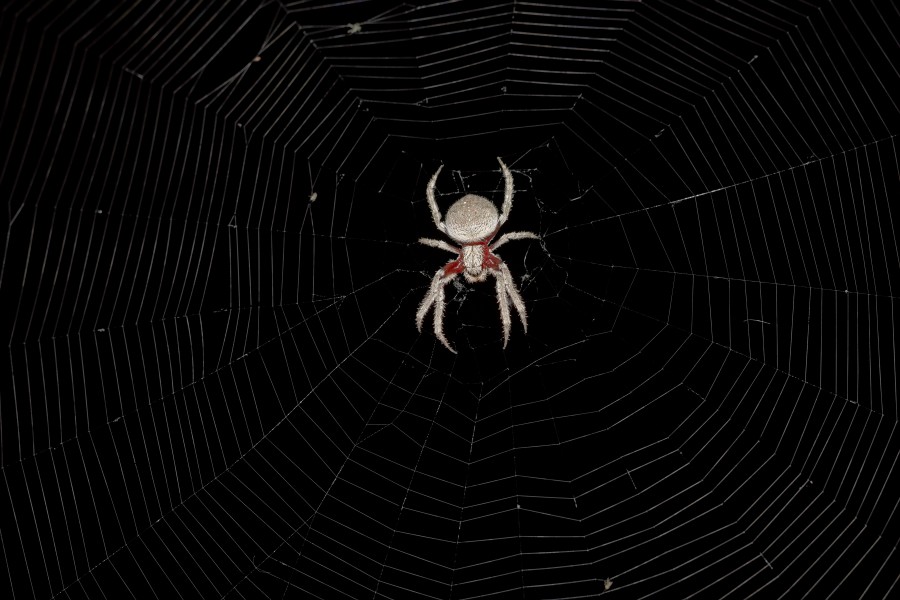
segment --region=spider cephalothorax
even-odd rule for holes
[[[416,319],[417,328],[421,331],[424,317],[434,304],[434,331],[436,336],[451,352],[455,352],[443,332],[443,315],[445,307],[444,286],[462,272],[468,282],[483,282],[490,274],[496,278],[496,290],[503,329],[504,349],[508,341],[511,324],[509,302],[516,308],[524,328],[527,333],[527,315],[524,302],[516,287],[508,267],[493,251],[508,241],[519,239],[539,239],[536,234],[529,232],[513,232],[502,235],[494,244],[490,243],[507,219],[511,210],[514,190],[512,173],[498,156],[505,183],[504,201],[500,213],[492,202],[482,196],[467,194],[452,204],[443,221],[435,199],[435,185],[442,166],[438,168],[427,185],[426,195],[435,226],[460,246],[456,247],[442,240],[420,238],[420,243],[452,252],[458,256],[435,273],[428,291],[417,312]]]

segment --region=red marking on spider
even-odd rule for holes
[[[481,246],[483,251],[482,268],[491,270],[498,271],[502,260],[492,252],[489,246],[489,242],[493,235],[487,241],[463,244],[460,249],[458,258],[447,263],[444,268],[443,277],[453,274],[459,274],[465,272],[465,267],[463,249],[468,246]]]
[[[462,273],[465,269],[464,263],[461,254],[459,258],[449,262],[444,268],[443,276],[446,277],[451,274],[457,274]]]

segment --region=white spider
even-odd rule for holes
[[[435,227],[461,246],[457,248],[442,240],[419,238],[420,243],[457,254],[457,258],[449,262],[435,273],[427,293],[420,305],[416,315],[417,329],[421,331],[424,318],[433,304],[434,308],[434,334],[452,352],[456,353],[443,333],[443,318],[445,307],[444,286],[461,273],[470,283],[484,282],[489,274],[496,278],[496,290],[503,330],[505,348],[509,337],[511,322],[509,305],[510,301],[517,310],[524,328],[527,333],[527,316],[524,302],[516,287],[508,267],[493,251],[509,241],[519,239],[540,239],[533,232],[515,232],[503,234],[495,243],[489,244],[508,217],[511,210],[514,192],[512,173],[498,156],[498,161],[505,179],[505,191],[503,204],[499,216],[495,205],[489,199],[473,194],[466,194],[450,206],[443,221],[435,199],[435,184],[442,167],[438,168],[427,185],[426,194]]]

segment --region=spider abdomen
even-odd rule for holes
[[[458,200],[448,209],[444,221],[447,234],[458,243],[470,243],[482,240],[490,236],[498,227],[498,213],[495,205],[489,199],[473,194],[467,194]]]

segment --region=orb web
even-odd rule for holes
[[[897,129],[897,9],[877,2],[684,2],[480,3],[147,2],[109,6],[19,0],[2,11],[0,191],[10,201],[0,283],[9,356],[0,405],[4,525],[0,531],[10,597],[472,598],[495,597],[569,598],[614,593],[623,598],[886,597],[897,587],[897,322]],[[447,287],[446,332],[458,356],[413,324],[416,308],[447,253],[415,243],[419,237],[438,238],[424,197],[427,179],[443,163],[437,198],[442,210],[469,192],[503,202],[499,155],[513,171],[516,197],[505,231],[535,231],[542,239],[515,241],[499,249],[526,301],[529,334],[516,322],[505,352],[493,285],[455,281]]]

